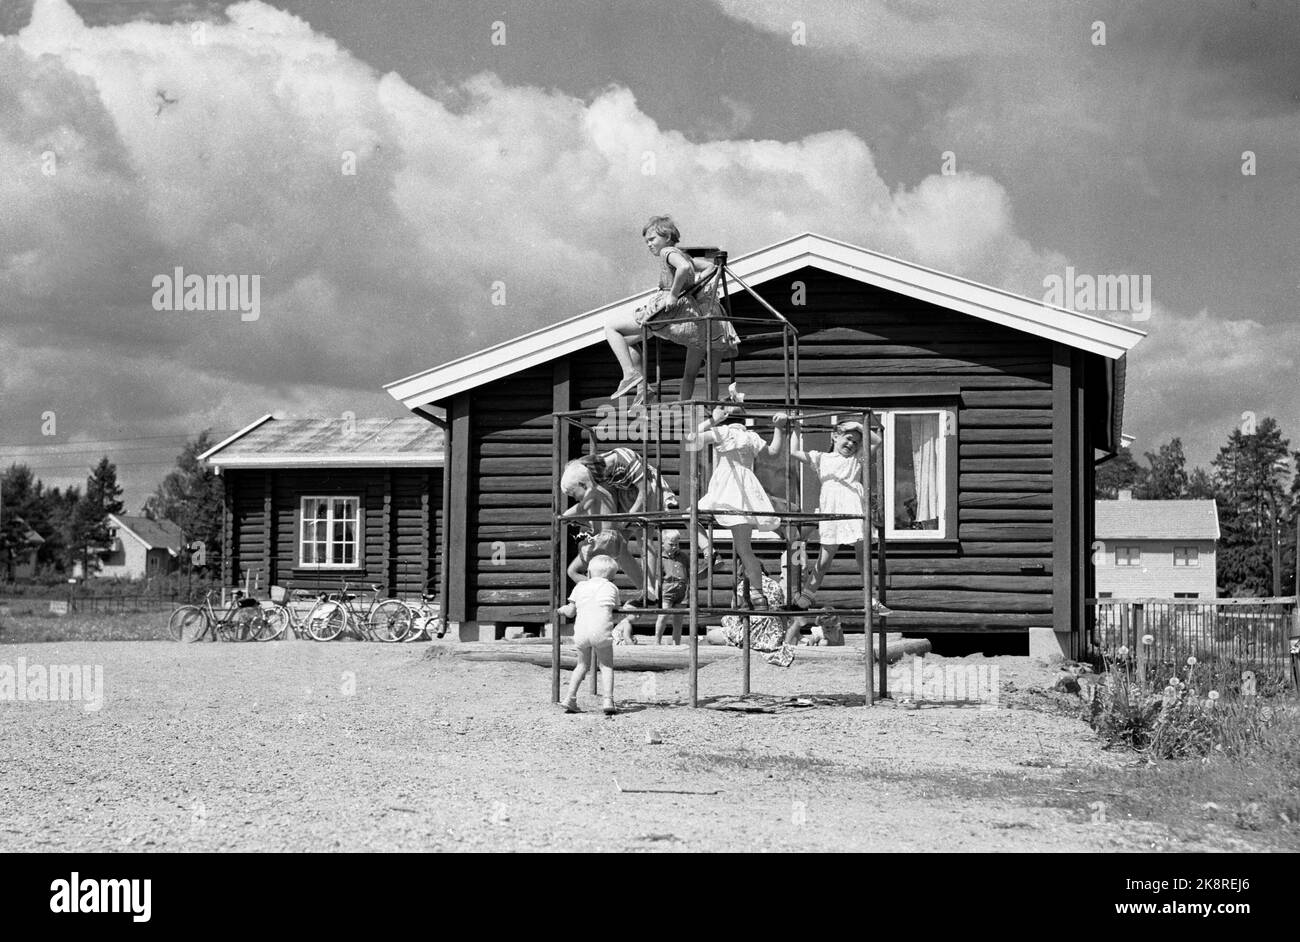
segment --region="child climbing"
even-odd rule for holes
[[[843,420],[833,427],[831,452],[805,451],[794,449],[786,432],[791,422],[787,415],[779,413],[774,418],[773,453],[783,454],[788,447],[791,459],[811,467],[818,476],[819,486],[818,513],[853,515],[848,519],[821,520],[818,526],[820,549],[817,561],[805,575],[804,586],[795,598],[795,606],[803,610],[814,606],[817,591],[841,544],[852,544],[864,581],[870,577],[865,568],[863,517],[867,511],[867,500],[863,485],[863,424],[857,421]],[[872,607],[876,615],[882,617],[891,613],[872,597]],[[873,431],[871,435],[871,451],[873,455],[881,444],[881,437]],[[796,633],[801,624],[797,623],[791,630]]]
[[[575,500],[575,504],[563,511],[563,516],[587,515],[606,515],[620,512],[617,501],[609,489],[595,481],[581,458],[567,463],[561,476],[561,488],[564,494]],[[614,520],[590,521],[590,528],[594,531],[596,540],[609,541],[608,549],[617,559],[619,566],[635,581],[643,596],[647,594],[644,574],[629,546],[625,529]]]
[[[762,592],[762,567],[753,549],[751,538],[754,531],[774,531],[779,524],[768,495],[752,469],[758,453],[777,454],[760,436],[742,424],[743,418],[738,406],[718,406],[699,426],[698,431],[687,437],[688,447],[714,446],[716,462],[707,491],[699,500],[699,509],[712,512],[718,525],[730,530],[734,547],[750,587],[748,598],[751,609],[768,609],[768,603]]]
[[[557,614],[575,619],[573,640],[577,651],[577,662],[572,673],[567,696],[562,705],[567,713],[580,712],[577,703],[577,693],[586,675],[591,654],[595,653],[604,691],[603,712],[609,716],[617,712],[613,697],[614,670],[613,665],[613,615],[618,606],[618,591],[611,579],[619,565],[607,555],[592,556],[588,569],[589,578],[575,586],[567,604],[557,609]]]
[[[644,377],[643,352],[639,348],[642,324],[647,325],[651,334],[686,347],[686,359],[679,398],[683,401],[693,398],[697,375],[705,359],[705,351],[711,344],[715,353],[711,358],[711,383],[715,385],[722,360],[736,356],[740,340],[731,324],[723,320],[704,321],[705,316],[720,316],[722,312],[716,298],[717,278],[712,276],[714,266],[709,261],[693,259],[677,247],[681,234],[670,216],[653,216],[641,232],[649,251],[659,260],[658,291],[649,303],[629,314],[617,315],[606,324],[606,339],[622,370],[622,379],[610,398],[616,399],[640,387]],[[639,389],[636,402],[642,399]]]

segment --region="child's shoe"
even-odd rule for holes
[[[623,378],[623,379],[610,397],[612,399],[617,399],[626,394],[635,388],[641,383],[643,378],[641,373],[634,371]]]
[[[872,601],[872,612],[876,617],[885,618],[895,613],[893,611],[882,604],[877,599],[873,598]]]
[[[812,608],[815,603],[815,597],[813,593],[805,589],[800,591],[795,595],[793,603],[796,609],[805,610]]]
[[[603,702],[602,709],[603,713],[608,716],[615,715],[618,711],[611,697],[606,697]]]
[[[572,714],[581,712],[577,704],[576,698],[570,697],[561,704],[566,714]]]
[[[750,610],[765,611],[769,610],[769,604],[765,596],[751,594],[748,598]]]

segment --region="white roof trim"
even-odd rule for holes
[[[1122,356],[1147,334],[1140,330],[1064,309],[812,233],[803,234],[734,259],[729,263],[738,276],[754,286],[810,266],[1115,360]],[[612,313],[631,313],[653,295],[652,289],[385,385],[385,389],[408,408],[426,407],[464,391],[602,342],[604,325]],[[744,290],[733,280],[726,289],[733,294]]]
[[[272,418],[272,414],[269,412],[203,453],[197,457],[197,461],[206,461],[211,455],[236,441]]]
[[[211,459],[209,463],[216,469],[286,468],[361,467],[444,467],[444,456],[440,454],[367,454],[305,453],[279,454],[268,453]]]

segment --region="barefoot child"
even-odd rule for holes
[[[643,229],[642,235],[648,249],[659,261],[659,290],[649,303],[631,313],[616,316],[607,323],[605,330],[606,339],[622,370],[622,380],[611,396],[614,400],[638,388],[643,379],[643,352],[632,346],[640,342],[642,324],[649,325],[650,333],[686,347],[686,360],[679,399],[684,401],[693,398],[696,378],[710,342],[715,350],[711,365],[711,378],[715,384],[722,360],[736,355],[740,339],[729,322],[697,320],[705,315],[721,315],[721,309],[708,290],[701,288],[702,299],[691,290],[706,279],[714,266],[705,260],[694,260],[677,246],[681,235],[670,216],[654,216]]]
[[[870,575],[865,569],[863,518],[867,504],[862,482],[863,466],[863,427],[860,422],[847,420],[837,423],[832,433],[832,450],[827,452],[795,450],[789,444],[786,433],[790,421],[788,416],[779,414],[773,418],[776,429],[771,447],[779,455],[789,446],[792,459],[812,467],[820,482],[818,513],[852,514],[852,519],[833,519],[819,521],[820,552],[816,563],[807,574],[804,586],[795,598],[795,606],[804,610],[814,606],[816,593],[840,546],[846,543],[853,545],[859,568],[865,581]],[[873,598],[873,611],[879,616],[888,615],[889,611]],[[873,431],[871,438],[871,448],[873,455],[881,443],[881,437]],[[792,633],[802,626],[802,621],[792,628]]]
[[[699,500],[698,508],[712,512],[718,525],[730,530],[734,547],[750,586],[748,601],[752,609],[768,609],[768,602],[762,592],[762,568],[752,546],[751,538],[753,531],[773,531],[780,525],[769,498],[752,468],[760,451],[774,456],[775,437],[771,447],[758,435],[738,422],[739,415],[737,406],[719,407],[701,423],[697,432],[688,437],[688,447],[714,445],[716,462],[707,491]],[[729,424],[723,424],[730,414],[733,418]]]
[[[662,607],[678,607],[685,601],[689,580],[689,559],[681,554],[679,530],[664,530],[661,537],[661,572],[659,594]],[[682,615],[675,613],[659,613],[655,625],[655,643],[660,645],[667,625],[671,620],[673,630],[673,645],[681,644]]]
[[[574,643],[577,649],[577,660],[563,706],[567,713],[580,712],[577,703],[577,693],[586,675],[591,654],[595,652],[604,691],[602,709],[607,716],[617,712],[612,696],[614,676],[613,665],[613,637],[614,613],[618,606],[618,590],[610,579],[617,572],[618,564],[609,556],[597,555],[592,558],[588,566],[588,578],[576,585],[569,597],[569,603],[557,609],[557,614],[574,619]]]
[[[567,568],[567,573],[574,584],[588,580],[589,564],[594,557],[602,555],[613,558],[619,553],[624,543],[622,536],[615,530],[602,530],[595,533],[584,531],[580,534],[577,554]],[[616,643],[636,644],[632,620],[629,615],[617,624],[614,631]]]

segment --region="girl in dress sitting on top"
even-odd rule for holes
[[[642,235],[649,250],[659,262],[658,291],[649,303],[631,313],[614,316],[605,327],[606,339],[622,370],[622,380],[610,397],[616,399],[638,388],[644,379],[643,352],[639,348],[642,324],[648,325],[650,333],[686,347],[686,359],[679,397],[682,401],[692,399],[697,375],[705,359],[706,348],[712,343],[711,374],[715,384],[722,360],[736,356],[740,339],[730,323],[723,320],[705,321],[704,316],[720,316],[722,312],[716,297],[716,283],[696,292],[692,290],[708,278],[714,267],[709,261],[693,259],[678,247],[680,232],[670,216],[654,216],[643,229]],[[637,403],[642,400],[638,390]]]

